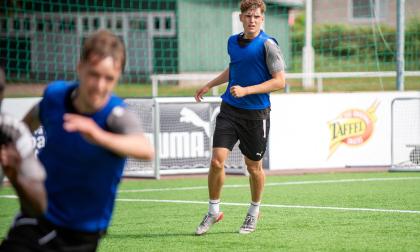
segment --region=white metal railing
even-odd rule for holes
[[[317,91],[322,93],[323,89],[323,79],[332,78],[361,78],[384,77],[396,77],[396,71],[383,71],[381,72],[318,72],[309,74],[312,78],[316,79]],[[221,73],[183,73],[181,74],[165,74],[151,75],[152,85],[152,93],[153,97],[157,97],[158,93],[158,85],[160,81],[184,81],[193,80],[208,81],[218,76]],[[306,75],[303,73],[286,73],[286,79],[303,79]],[[407,77],[420,77],[420,71],[406,71],[404,75]],[[217,96],[218,92],[217,87],[213,88],[213,95]]]

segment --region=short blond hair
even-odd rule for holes
[[[121,71],[122,73],[124,70],[126,58],[126,52],[125,47],[123,42],[120,38],[110,31],[102,29],[95,32],[86,39],[83,44],[80,57],[80,62],[88,62],[92,56],[96,56],[102,59],[110,56],[115,60],[113,61],[120,63]]]
[[[240,4],[240,9],[242,14],[250,9],[255,9],[260,8],[261,12],[261,13],[265,13],[266,7],[266,6],[263,0],[242,0]]]

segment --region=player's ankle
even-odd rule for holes
[[[248,214],[252,216],[256,217],[258,216],[261,202],[255,202],[251,201],[248,211]]]
[[[214,200],[210,199],[209,202],[209,206],[208,210],[209,214],[213,216],[217,216],[219,214],[220,210],[220,199],[216,199]]]

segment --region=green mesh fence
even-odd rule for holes
[[[312,43],[315,53],[315,72],[353,72],[376,71],[396,71],[396,32],[397,0],[313,0],[313,38]],[[418,71],[420,67],[420,2],[416,0],[407,0],[405,6],[405,71]],[[292,29],[291,41],[293,57],[288,71],[298,72],[302,71],[302,51],[304,44],[304,26],[305,18],[304,13],[299,13]]]
[[[93,31],[100,28],[110,29],[123,39],[128,49],[127,67],[122,83],[150,83],[150,74],[166,74],[212,72],[222,71],[228,64],[229,59],[226,50],[227,37],[242,27],[238,20],[239,0],[156,0],[152,1],[130,0],[84,0],[2,0],[0,4],[0,65],[5,68],[8,82],[31,83],[43,83],[56,79],[76,79],[74,71],[76,66],[82,41]],[[313,44],[315,51],[315,72],[367,71],[395,71],[396,44],[395,39],[395,1],[353,0],[314,0],[314,17]],[[278,40],[287,63],[289,72],[302,72],[302,48],[304,44],[304,1],[294,0],[267,0],[266,22],[263,29]],[[407,70],[420,70],[420,21],[410,14],[420,13],[420,7],[414,6],[407,14],[405,57]],[[417,1],[407,0],[407,5]]]
[[[123,39],[127,47],[127,62],[123,82],[149,82],[149,75],[159,73],[170,73],[222,71],[228,65],[228,57],[226,51],[227,37],[232,34],[232,17],[239,10],[239,1],[191,0],[122,1],[116,0],[101,1],[93,0],[87,1],[49,0],[22,0],[20,1],[2,1],[0,20],[0,63],[6,70],[8,80],[18,82],[43,82],[55,79],[72,79],[76,77],[74,73],[82,41],[93,31],[100,28],[110,29]],[[289,36],[287,18],[290,4],[268,3],[266,30],[279,39],[284,51],[289,54]]]

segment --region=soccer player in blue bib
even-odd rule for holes
[[[269,93],[284,88],[285,84],[285,67],[282,55],[275,39],[266,34],[261,28],[264,20],[265,4],[262,0],[242,0],[240,4],[241,13],[240,18],[244,29],[242,33],[230,37],[228,41],[228,53],[230,57],[230,63],[227,69],[196,92],[195,98],[198,103],[211,88],[229,82],[226,91],[222,96],[221,112],[217,117],[215,131],[213,137],[213,149],[210,170],[208,175],[209,201],[209,210],[195,231],[198,236],[207,232],[213,224],[221,220],[224,214],[219,209],[221,190],[225,179],[224,164],[230,152],[238,140],[240,141],[239,148],[244,156],[249,176],[251,195],[251,203],[244,221],[238,232],[243,235],[255,231],[259,214],[259,209],[265,180],[265,176],[262,164],[262,159],[265,152],[270,126],[270,106]]]
[[[45,185],[48,197],[47,213],[41,218],[25,221],[26,225],[12,227],[7,239],[11,242],[22,244],[31,251],[95,251],[99,241],[108,228],[113,210],[118,185],[122,175],[127,156],[149,160],[153,158],[154,151],[150,143],[142,132],[140,125],[133,114],[127,111],[125,103],[112,93],[124,69],[125,61],[125,47],[121,40],[111,32],[104,30],[99,30],[86,39],[81,50],[81,54],[77,69],[79,80],[74,82],[58,81],[52,83],[46,88],[42,100],[23,118],[32,131],[43,125],[46,136],[46,144],[39,154],[39,159],[44,166],[47,174]]]

